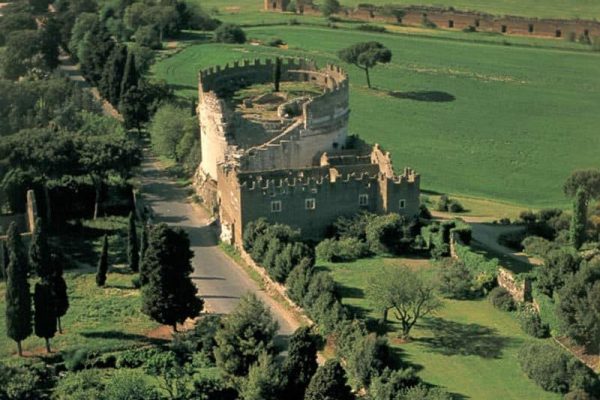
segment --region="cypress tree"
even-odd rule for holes
[[[303,400],[306,389],[312,377],[318,368],[317,359],[317,339],[311,332],[310,327],[299,327],[290,339],[288,350],[288,356],[285,360],[283,369],[287,378],[286,394],[285,398],[289,400]]]
[[[51,352],[49,339],[55,336],[56,330],[57,320],[55,304],[53,292],[51,285],[47,282],[40,282],[35,285],[34,300],[34,304],[35,310],[34,319],[35,335],[45,339],[46,349],[49,354]]]
[[[127,250],[129,266],[133,272],[138,272],[139,268],[139,247],[135,220],[135,216],[132,211],[129,216],[128,235],[128,246]]]
[[[127,47],[122,45],[117,45],[112,51],[104,68],[103,74],[99,86],[99,88],[102,94],[113,106],[117,107],[120,100],[121,89],[126,61],[128,56]]]
[[[193,270],[191,263],[193,253],[190,249],[190,243],[187,234],[181,229],[171,229],[165,224],[160,224],[153,228],[149,238],[149,245],[144,260],[144,273],[147,277],[147,281],[142,288],[142,312],[160,323],[170,325],[177,332],[176,323],[182,323],[188,318],[196,317],[203,308],[203,300],[197,297],[197,289],[189,276]]]
[[[107,278],[108,264],[108,235],[104,235],[103,243],[100,257],[97,268],[96,280],[97,286],[103,287],[105,283]]]
[[[7,336],[17,342],[18,355],[22,357],[22,351],[21,342],[32,334],[32,321],[31,298],[29,283],[27,278],[28,274],[27,259],[21,238],[17,230],[16,225],[13,221],[8,229],[7,246],[9,257],[7,272],[6,297],[6,326]]]
[[[279,92],[280,87],[281,75],[281,63],[282,65],[281,59],[277,56],[276,61],[274,67],[274,90],[275,92]]]
[[[347,380],[345,372],[338,361],[329,359],[323,366],[318,368],[315,374],[312,378],[306,391],[305,400],[352,400],[354,397],[351,392],[351,388],[347,384]]]
[[[148,229],[149,229],[147,224],[144,224],[141,232],[140,245],[140,257],[142,262],[148,246]]]
[[[58,330],[62,335],[61,317],[65,315],[69,307],[69,301],[66,283],[63,276],[63,258],[58,254],[53,254],[51,259],[52,265],[52,271],[51,282],[54,298],[54,303],[57,322]]]
[[[121,98],[133,87],[138,87],[138,83],[140,79],[140,76],[135,64],[135,57],[133,53],[129,52],[127,56],[120,88],[120,94]]]
[[[578,250],[585,241],[586,237],[587,204],[587,195],[584,189],[580,187],[577,191],[575,197],[573,204],[573,211],[570,229],[570,237],[572,245]]]
[[[36,218],[35,225],[29,250],[29,266],[31,270],[36,272],[39,277],[44,281],[47,281],[51,276],[50,253],[46,233],[41,218]]]
[[[103,22],[99,21],[91,25],[89,31],[85,34],[84,39],[80,44],[78,50],[78,57],[80,60],[81,69],[85,77],[95,85],[99,83],[103,74],[105,65],[115,45],[115,43]]]
[[[8,256],[8,251],[6,245],[6,241],[0,241],[0,272],[2,280],[6,280],[7,276],[7,270],[9,261]]]

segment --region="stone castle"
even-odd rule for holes
[[[244,227],[250,222],[262,217],[273,223],[284,223],[300,229],[304,238],[320,240],[337,217],[353,215],[363,210],[375,213],[398,213],[411,217],[419,213],[419,175],[407,168],[399,176],[394,172],[389,154],[376,145],[371,148],[353,145],[348,135],[349,103],[349,83],[347,74],[337,66],[329,65],[321,69],[311,60],[284,59],[244,61],[199,72],[199,98],[198,111],[201,134],[202,161],[196,176],[196,187],[205,204],[218,215],[221,223],[221,239],[230,243],[241,244]]]

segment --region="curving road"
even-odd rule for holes
[[[249,278],[243,269],[224,254],[218,247],[218,239],[214,228],[209,225],[210,217],[199,207],[194,206],[187,201],[186,189],[178,186],[167,175],[154,158],[146,157],[142,165],[142,192],[145,203],[151,207],[153,214],[153,222],[164,222],[170,225],[182,227],[187,231],[194,254],[193,262],[194,270],[192,277],[198,288],[198,293],[205,301],[205,310],[212,313],[226,314],[232,311],[241,297],[249,292],[255,293],[271,310],[273,315],[279,324],[279,335],[288,336],[301,325],[284,308],[265,293],[256,282]]]

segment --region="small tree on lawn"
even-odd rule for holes
[[[133,272],[137,272],[139,269],[139,245],[136,227],[135,216],[132,211],[129,216],[128,235],[128,246],[127,250],[129,266]]]
[[[338,57],[343,61],[347,63],[352,64],[365,71],[368,87],[371,88],[369,69],[373,68],[379,63],[388,63],[391,61],[392,55],[391,51],[382,44],[374,41],[372,42],[363,42],[355,44],[338,52]]]
[[[317,338],[311,332],[310,328],[306,327],[299,327],[290,339],[288,350],[288,355],[284,363],[283,369],[287,379],[287,385],[285,395],[285,399],[292,400],[303,400],[306,389],[318,367],[317,360]]]
[[[306,391],[305,400],[352,400],[354,397],[351,392],[351,388],[347,384],[347,378],[344,370],[338,361],[329,359],[323,366],[319,367],[310,382]]]
[[[369,281],[369,286],[378,288],[380,292],[377,297],[373,297],[374,291],[370,290],[367,295],[372,303],[381,309],[393,309],[395,312],[395,316],[401,323],[402,328],[401,337],[405,339],[409,338],[410,331],[417,321],[424,316],[429,314],[440,308],[442,304],[435,294],[435,289],[433,284],[425,280],[420,274],[405,267],[389,268],[383,269]]]
[[[325,0],[323,4],[320,7],[322,14],[327,17],[331,16],[331,15],[339,12],[341,8],[341,6],[338,0]]]
[[[576,193],[573,205],[573,212],[570,229],[570,236],[572,245],[578,250],[584,242],[586,238],[587,205],[587,194],[584,188],[579,188]]]
[[[104,286],[107,278],[108,264],[108,236],[104,235],[103,241],[100,258],[98,262],[97,268],[96,281],[97,286],[101,287]]]
[[[46,233],[41,218],[36,218],[35,225],[29,250],[29,266],[31,270],[36,272],[39,277],[43,280],[47,280],[51,274],[50,257],[50,252]]]
[[[55,336],[57,324],[57,319],[54,296],[51,285],[47,282],[40,282],[35,285],[34,300],[35,313],[34,314],[34,325],[36,337],[37,336],[45,339],[46,350],[49,354],[51,352],[50,345],[50,338]]]
[[[30,289],[28,279],[28,272],[27,259],[22,241],[14,222],[9,225],[7,240],[7,246],[9,257],[9,261],[7,270],[6,297],[6,328],[7,336],[17,342],[18,355],[22,357],[22,351],[21,342],[32,334],[32,317]]]
[[[158,322],[172,326],[177,331],[176,323],[182,323],[188,318],[194,318],[200,313],[203,307],[203,300],[197,297],[197,289],[189,276],[193,271],[191,260],[193,256],[187,234],[181,229],[171,229],[165,224],[160,224],[153,229],[149,238],[149,245],[144,258],[144,273],[148,279],[142,289],[142,311]]]
[[[63,276],[63,264],[64,260],[60,254],[52,254],[51,258],[52,270],[52,274],[50,278],[50,281],[52,288],[54,300],[55,311],[59,333],[62,333],[61,319],[66,313],[69,308],[69,301],[66,282]]]
[[[217,333],[215,337],[217,344],[214,352],[217,366],[229,377],[237,377],[246,376],[251,365],[257,361],[259,354],[263,351],[271,352],[273,348],[273,338],[277,330],[278,325],[265,305],[254,294],[250,294],[241,298],[235,310],[224,319],[222,328]]]

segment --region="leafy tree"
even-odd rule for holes
[[[40,40],[40,51],[44,60],[45,65],[50,69],[56,68],[59,64],[59,47],[61,43],[60,22],[55,18],[49,17],[41,29]],[[48,0],[41,0],[45,2]]]
[[[438,283],[441,294],[445,297],[456,299],[467,299],[472,296],[473,280],[473,276],[470,270],[464,262],[453,260],[452,261],[442,266],[438,277],[439,281]]]
[[[324,16],[328,17],[332,15],[333,14],[337,13],[341,10],[341,6],[338,0],[325,0],[323,4],[320,8],[321,11]]]
[[[98,23],[98,16],[94,13],[89,12],[85,12],[78,15],[74,23],[70,32],[70,39],[68,43],[68,48],[72,56],[78,59],[79,49],[80,45],[84,42],[84,38],[90,27]]]
[[[55,311],[57,319],[58,331],[62,334],[61,318],[65,315],[69,308],[69,300],[66,283],[63,274],[63,265],[64,261],[62,256],[59,254],[53,254],[51,258],[52,274],[50,278],[50,282],[53,292]]]
[[[576,249],[580,248],[586,239],[587,206],[587,196],[584,188],[579,188],[576,193],[573,205],[573,212],[570,229],[570,239],[572,244]]]
[[[369,392],[373,399],[382,400],[396,400],[403,399],[402,395],[405,390],[413,387],[419,384],[420,380],[413,368],[409,368],[396,370],[385,368],[383,372],[378,376],[373,377],[371,384],[369,388]]]
[[[351,392],[351,388],[347,384],[347,379],[344,370],[338,361],[334,360],[328,360],[324,365],[319,367],[309,383],[306,391],[305,400],[352,400],[354,397]]]
[[[57,319],[54,295],[51,284],[43,281],[36,284],[34,294],[34,305],[35,309],[34,318],[35,335],[45,339],[46,350],[49,354],[51,352],[50,345],[50,338],[55,336],[57,325]]]
[[[346,361],[346,370],[351,381],[355,387],[367,389],[370,385],[372,379],[381,374],[385,368],[390,366],[391,360],[391,351],[385,339],[378,337],[374,334],[362,336],[355,344],[354,348],[350,355]]]
[[[409,338],[410,331],[419,319],[434,312],[442,306],[442,304],[435,294],[434,287],[431,282],[426,281],[421,275],[407,267],[401,267],[397,268],[387,268],[383,269],[370,280],[369,286],[378,288],[382,292],[376,297],[369,298],[379,309],[393,309],[395,313],[395,317],[400,321],[402,328],[401,337],[405,339]],[[369,293],[373,294],[372,289]]]
[[[260,353],[264,351],[273,352],[273,338],[279,326],[265,305],[252,293],[241,298],[235,310],[224,319],[222,328],[217,333],[215,337],[217,344],[215,351],[216,364],[225,374],[231,377],[238,377],[247,375],[250,366],[257,361]]]
[[[157,353],[147,360],[144,366],[145,372],[155,377],[159,380],[161,388],[167,393],[169,398],[173,400],[184,399],[190,398],[190,375],[186,369],[179,362],[176,356],[173,352],[168,351]]]
[[[16,80],[30,72],[43,71],[48,69],[41,54],[40,39],[40,35],[38,31],[20,30],[9,33],[1,62],[2,73],[3,77],[10,80]]]
[[[16,341],[19,356],[22,356],[22,351],[21,342],[32,334],[32,317],[30,289],[27,277],[28,273],[27,259],[22,242],[15,223],[10,224],[7,234],[7,246],[9,257],[9,262],[7,270],[7,277],[5,297],[6,301],[6,331],[8,337]]]
[[[181,154],[178,150],[178,145],[189,131],[196,133],[197,120],[190,114],[188,110],[173,104],[163,104],[157,111],[152,120],[148,129],[150,133],[153,148],[160,154],[173,159],[177,162],[181,161]]]
[[[307,258],[303,258],[300,262],[291,272],[286,282],[287,289],[286,292],[289,297],[297,304],[302,305],[305,297],[308,291],[308,289],[314,270],[313,261]]]
[[[36,30],[37,26],[35,18],[31,14],[27,12],[13,12],[9,13],[5,13],[0,21],[0,46],[5,45],[6,40],[10,33],[15,31],[22,30]]]
[[[104,387],[102,398],[106,400],[158,400],[162,398],[152,384],[147,381],[147,378],[141,371],[128,369],[120,369],[115,371],[110,377],[110,383]]]
[[[243,400],[276,400],[281,399],[281,394],[284,383],[284,377],[281,372],[281,367],[275,361],[273,355],[266,351],[263,351],[259,354],[257,362],[250,366],[247,378],[242,381],[240,395]]]
[[[122,96],[134,87],[139,87],[140,77],[136,64],[135,60],[135,56],[133,52],[128,52],[123,72],[120,89],[120,93]]]
[[[128,245],[127,250],[129,266],[132,271],[138,272],[139,268],[139,244],[137,235],[137,231],[134,212],[131,212],[129,216],[128,233]]]
[[[403,226],[405,222],[404,218],[398,214],[392,213],[392,214],[377,216],[373,217],[366,226],[366,241],[371,251],[376,254],[390,253],[393,254],[401,252],[405,242]]]
[[[105,65],[115,46],[115,43],[103,22],[98,21],[87,27],[88,29],[84,36],[82,41],[78,44],[77,56],[80,61],[81,69],[84,76],[95,85],[99,84],[102,77]]]
[[[30,244],[29,253],[29,266],[31,270],[36,272],[39,277],[44,281],[47,281],[50,277],[52,272],[51,263],[50,251],[47,238],[42,219],[38,217],[35,222],[35,226]]]
[[[121,95],[121,88],[126,62],[128,55],[127,47],[122,45],[116,45],[112,51],[108,59],[104,68],[102,77],[99,86],[100,91],[105,98],[114,106],[118,106]]]
[[[581,260],[576,252],[567,248],[561,248],[549,252],[544,258],[544,263],[536,269],[536,286],[540,291],[550,297],[557,291],[564,286],[565,281],[578,270]]]
[[[197,317],[203,307],[203,300],[197,297],[197,289],[189,276],[193,271],[191,263],[193,253],[190,249],[190,243],[187,234],[181,229],[171,229],[165,224],[159,224],[150,233],[148,248],[144,258],[144,273],[147,277],[147,281],[142,288],[142,311],[158,322],[172,326],[174,331],[177,331],[177,323],[183,323],[186,319]]]
[[[100,256],[97,267],[96,280],[96,284],[100,287],[104,286],[107,278],[108,266],[108,236],[105,234],[103,238],[103,242]]]
[[[287,384],[283,398],[291,400],[303,400],[306,389],[318,367],[317,360],[317,355],[318,345],[316,336],[311,331],[310,327],[299,327],[290,338],[288,350],[288,355],[284,362],[283,369],[284,373],[287,378]]]
[[[600,197],[600,169],[589,169],[587,170],[580,170],[574,171],[564,183],[563,190],[566,195],[573,198],[581,187],[591,199],[596,199]]]
[[[338,52],[338,57],[343,61],[347,63],[352,64],[365,71],[368,87],[371,88],[369,70],[379,64],[388,63],[391,61],[392,55],[391,51],[382,44],[378,42],[363,42],[355,44]],[[336,0],[328,0],[332,2]]]
[[[222,43],[241,44],[246,43],[246,35],[242,28],[237,25],[233,24],[223,24],[217,28],[215,32],[215,40]]]
[[[162,47],[161,39],[160,34],[160,30],[154,25],[145,25],[147,26],[142,26],[137,29],[135,35],[135,42],[142,46],[155,50],[161,49]]]

